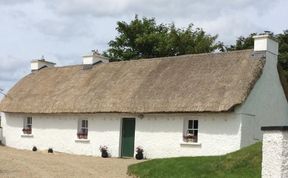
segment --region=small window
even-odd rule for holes
[[[22,131],[23,131],[24,134],[31,134],[32,132],[32,117],[26,117],[28,118],[24,118],[24,122]]]
[[[198,142],[198,120],[185,120],[184,126],[183,141],[186,142]]]
[[[78,130],[77,135],[78,139],[87,139],[88,135],[88,120],[79,120],[78,125]]]

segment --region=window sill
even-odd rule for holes
[[[34,137],[33,134],[21,134],[21,137]]]
[[[184,141],[180,142],[180,145],[186,145],[197,146],[201,146],[201,143],[197,142],[182,142]]]
[[[75,142],[90,143],[90,140],[88,139],[75,139]]]

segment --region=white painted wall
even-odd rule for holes
[[[262,151],[262,178],[287,178],[288,176],[288,133],[287,129],[286,131],[275,130],[273,131],[264,131]]]
[[[266,62],[264,68],[263,73],[260,78],[256,83],[250,94],[244,103],[234,111],[240,114],[249,116],[253,116],[254,121],[248,121],[249,118],[243,116],[243,129],[242,133],[253,133],[256,139],[262,139],[261,126],[262,126],[288,125],[288,106],[286,98],[280,81],[277,69],[277,56],[270,52],[266,52]],[[243,144],[241,147],[248,145],[243,140]],[[250,122],[256,126],[252,127],[249,124]],[[241,137],[244,139],[247,137]]]
[[[8,114],[3,114],[3,129],[4,143],[8,146],[23,149],[32,149],[33,146],[37,146],[38,149],[43,150],[47,149],[50,147],[57,151],[76,154],[91,155],[100,156],[99,145],[107,145],[112,156],[118,157],[119,144],[120,122],[119,118],[114,118],[110,116],[100,115],[51,115],[33,115],[32,133],[33,137],[22,137],[23,119],[28,115]],[[78,119],[82,119],[89,119],[88,127],[89,129],[88,138],[91,142],[78,142],[77,137]]]
[[[220,155],[240,149],[241,125],[241,116],[233,113],[211,113],[209,114],[159,114],[155,115],[151,114],[146,115],[141,119],[136,116],[135,147],[140,146],[144,147],[144,152],[147,158],[186,156],[215,155]],[[111,114],[77,115],[31,115],[33,119],[32,133],[34,137],[22,137],[23,119],[29,115],[13,114],[6,114],[2,115],[3,121],[3,127],[4,143],[8,146],[23,149],[30,149],[34,146],[41,150],[51,147],[56,151],[77,154],[91,155],[100,156],[99,145],[107,145],[113,157],[120,157],[120,152],[121,118],[126,117],[135,117],[135,115]],[[198,140],[199,144],[183,144],[182,140],[184,119],[197,119],[199,122],[199,136]],[[77,125],[79,117],[80,118],[89,120],[89,129],[88,138],[91,142],[76,142]]]
[[[241,135],[240,130],[240,123],[241,119],[238,115],[231,113],[212,113],[208,114],[186,114],[172,115],[174,114],[166,115],[147,115],[142,119],[137,119],[136,123],[135,146],[143,146],[145,153],[148,158],[172,157],[183,156],[191,156],[214,155],[221,155],[240,149],[240,139]],[[184,144],[182,140],[183,132],[183,119],[194,119],[199,121],[199,132],[198,139],[199,145]]]
[[[259,127],[257,124],[256,119],[254,115],[249,115],[241,114],[242,121],[241,122],[241,148],[245,147],[246,146],[250,145],[256,142],[256,141],[260,141],[260,140],[257,136],[255,129]]]

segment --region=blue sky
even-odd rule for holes
[[[261,32],[267,30],[279,33],[288,28],[287,20],[288,18],[288,0],[232,0],[216,0],[212,1],[206,0],[107,0],[27,0],[0,0],[0,62],[0,88],[2,88],[7,92],[17,81],[30,72],[30,60],[39,58],[44,55],[46,59],[57,63],[58,66],[77,64],[81,64],[81,56],[88,53],[93,49],[98,49],[100,52],[108,48],[107,43],[117,35],[117,31],[115,29],[117,21],[130,21],[137,14],[141,17],[155,17],[158,23],[169,23],[174,22],[177,27],[187,27],[188,23],[193,23],[196,27],[200,27],[212,35],[219,34],[218,40],[222,41],[226,44],[233,44],[239,35],[246,35],[253,32]]]

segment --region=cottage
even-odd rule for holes
[[[91,56],[84,56],[82,65],[56,67],[51,63],[44,60],[32,61],[32,72],[21,80],[12,88],[1,102],[0,108],[2,112],[3,142],[8,146],[23,149],[31,149],[34,145],[39,149],[45,149],[52,148],[57,151],[69,153],[100,156],[99,146],[105,144],[113,157],[133,157],[136,146],[142,146],[147,158],[211,155],[219,155],[231,152],[253,143],[262,138],[260,127],[267,125],[288,125],[288,107],[286,97],[277,66],[278,43],[270,39],[268,35],[255,36],[254,50],[245,50],[222,53],[187,55],[180,56],[109,63],[106,59],[94,52]]]

